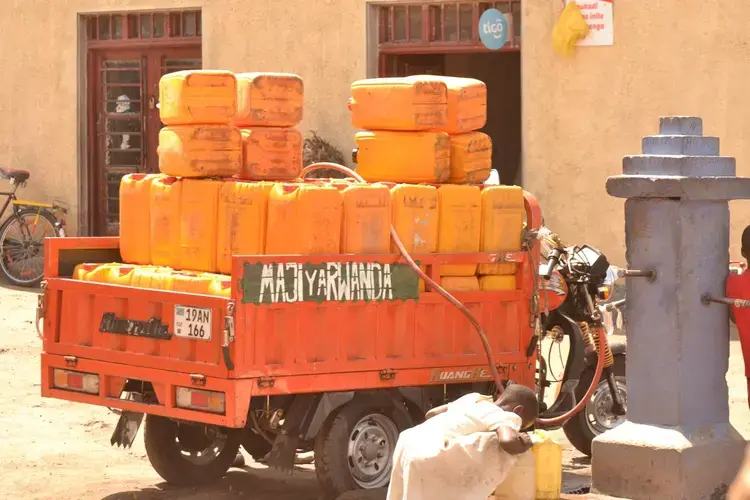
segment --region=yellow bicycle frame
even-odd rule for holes
[[[40,216],[41,209],[45,208],[50,209],[55,209],[55,205],[48,203],[38,202],[16,199],[11,201],[12,205],[17,206],[21,206],[36,207],[40,209],[38,212],[34,221],[34,225],[38,224]]]

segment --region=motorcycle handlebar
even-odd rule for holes
[[[560,258],[562,254],[563,250],[558,248],[554,248],[556,249],[551,250],[549,254],[547,263],[545,268],[540,274],[545,280],[549,280],[555,268],[558,266]]]

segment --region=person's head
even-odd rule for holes
[[[537,397],[534,391],[525,386],[518,384],[512,384],[506,388],[496,403],[503,410],[515,413],[521,417],[522,421],[522,429],[530,427],[534,422],[538,416],[539,408]]]
[[[744,230],[742,234],[741,243],[741,253],[744,258],[750,262],[750,226],[747,226]]]

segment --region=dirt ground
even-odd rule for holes
[[[164,499],[199,500],[239,498],[251,498],[255,500],[318,500],[321,495],[311,466],[302,466],[291,476],[270,470],[247,459],[250,465],[243,470],[233,469],[220,484],[199,490],[169,488],[153,471],[146,457],[141,431],[133,447],[127,450],[110,447],[109,440],[118,417],[104,408],[40,398],[40,380],[39,357],[41,342],[37,337],[33,323],[36,304],[36,293],[0,287],[0,442],[0,460],[3,483],[0,499],[76,500],[80,499],[123,500],[160,500]],[[742,360],[738,342],[733,340],[729,375],[732,422],[745,437],[750,436],[750,413],[747,408]],[[584,484],[590,469],[587,461],[566,443],[565,460],[565,477],[567,485]],[[562,433],[558,431],[555,435],[564,440]]]

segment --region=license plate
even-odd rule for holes
[[[211,340],[212,336],[212,310],[207,308],[199,308],[187,306],[176,305],[174,319],[174,334],[179,337],[198,340]]]

